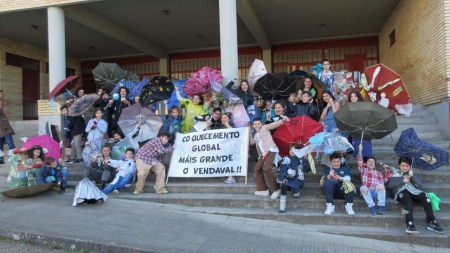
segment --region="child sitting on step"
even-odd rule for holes
[[[412,161],[409,157],[402,157],[397,161],[401,172],[400,175],[394,176],[387,178],[389,182],[387,187],[391,190],[395,201],[400,203],[404,206],[403,214],[405,215],[406,227],[406,233],[411,234],[417,234],[420,232],[415,228],[413,214],[413,201],[421,202],[425,212],[427,221],[427,229],[439,233],[445,233],[445,232],[436,221],[432,208],[431,201],[427,194],[423,190],[423,186],[419,178],[413,172],[411,167]],[[384,170],[389,170],[389,166],[383,163]]]
[[[57,183],[60,188],[59,194],[64,194],[68,181],[69,172],[67,168],[68,167],[63,167],[62,165],[57,163],[55,159],[52,157],[47,157],[46,156],[45,161],[46,166],[42,166],[40,169],[39,173],[37,175],[37,184],[40,185],[48,183]]]
[[[345,209],[348,215],[355,215],[355,212],[353,210],[353,197],[355,189],[351,181],[351,175],[349,169],[345,166],[341,165],[341,155],[336,152],[330,155],[331,168],[326,168],[323,175],[325,180],[323,184],[323,190],[325,195],[327,208],[325,212],[326,215],[330,215],[335,212],[334,198],[339,199],[345,199]]]
[[[122,160],[108,160],[108,163],[111,167],[116,168],[117,173],[113,181],[105,188],[101,191],[105,194],[109,194],[111,192],[118,194],[120,190],[124,187],[130,187],[133,182],[135,178],[136,170],[136,164],[133,159],[134,154],[135,152],[134,148],[127,148],[125,155],[126,159]]]
[[[361,183],[360,191],[362,195],[368,206],[369,210],[372,215],[379,214],[381,215],[385,213],[385,206],[386,192],[384,184],[390,177],[390,170],[385,168],[385,177],[381,172],[376,169],[376,159],[373,157],[368,157],[365,163],[361,162],[363,158],[361,154],[363,149],[362,145],[359,145],[358,160],[358,167],[361,177],[362,185]],[[375,204],[374,199],[378,199],[378,210]]]

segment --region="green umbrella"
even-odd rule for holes
[[[334,116],[338,129],[348,133],[355,137],[363,139],[381,139],[394,131],[397,127],[396,116],[394,112],[374,102],[350,102],[340,108],[334,115]]]

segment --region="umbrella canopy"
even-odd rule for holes
[[[263,61],[258,59],[255,59],[250,68],[248,74],[247,78],[249,86],[252,92],[257,80],[266,74],[267,74],[267,71]]]
[[[311,137],[309,140],[310,145],[309,146],[308,152],[323,152],[327,154],[331,154],[336,151],[343,151],[345,152],[349,150],[353,150],[352,144],[348,142],[348,139],[341,135],[336,132],[321,132]]]
[[[75,99],[71,106],[70,106],[68,111],[68,115],[72,117],[78,116],[84,113],[99,99],[99,95],[95,93],[91,93],[93,94],[83,95],[82,97]]]
[[[314,87],[318,88],[320,91],[319,97],[321,97],[321,95],[323,91],[328,89],[325,83],[318,78],[314,75],[305,71],[297,69],[298,70],[296,70],[288,74],[293,76],[298,79],[298,81],[296,85],[296,90],[303,90],[304,86],[305,88],[304,81],[307,76],[308,77],[312,78]]]
[[[160,116],[153,113],[146,107],[141,107],[140,103],[136,103],[123,109],[121,115],[119,119],[118,124],[122,130],[125,135],[133,135],[139,132],[137,137],[138,141],[144,141],[156,137],[163,123]]]
[[[298,80],[296,77],[287,73],[268,73],[263,76],[257,80],[253,90],[265,99],[275,100],[280,99],[288,98],[290,94],[296,92],[296,84]]]
[[[42,135],[29,138],[27,140],[22,147],[27,149],[31,149],[32,147],[37,145],[41,146],[44,151],[45,158],[46,157],[52,157],[57,161],[59,160],[60,156],[60,144],[52,139],[51,137],[45,134],[46,135]]]
[[[49,99],[53,98],[51,97],[56,97],[66,92],[66,90],[70,90],[74,88],[79,80],[81,78],[78,76],[69,76],[69,77],[65,79],[59,83],[57,85],[49,94]]]
[[[240,103],[226,108],[226,112],[230,112],[231,114],[231,121],[235,126],[236,127],[246,127],[250,120],[246,110],[242,103]]]
[[[167,77],[163,76],[157,76],[152,79],[148,84],[143,87],[141,91],[141,95],[139,101],[143,107],[153,103],[169,99],[171,96],[174,89],[174,86],[171,81]]]
[[[134,101],[134,97],[137,95],[141,95],[142,88],[146,85],[147,85],[149,81],[148,80],[145,76],[140,82],[129,90],[130,91],[127,97],[129,100]]]
[[[113,89],[118,82],[129,77],[129,73],[121,68],[115,63],[106,63],[100,62],[92,71],[96,84],[100,87],[106,92],[108,93],[113,90]]]
[[[315,134],[323,131],[323,125],[316,121],[306,116],[298,116],[290,119],[277,129],[273,135],[273,139],[279,149],[280,156],[289,156],[289,144],[305,144],[309,142],[309,138]]]
[[[397,110],[396,105],[405,105],[410,103],[410,97],[407,91],[402,79],[400,75],[395,72],[382,64],[376,64],[365,69],[365,74],[368,84],[366,88],[371,96],[375,98],[375,101],[384,106],[397,113],[398,113],[398,108]]]
[[[185,84],[183,88],[184,92],[189,96],[197,95],[198,94],[202,95],[211,91],[211,79],[219,83],[222,81],[223,77],[218,70],[206,66],[191,75],[191,76]]]
[[[94,157],[102,154],[102,149],[103,145],[108,141],[102,138],[97,138],[99,139],[92,140],[85,143],[85,146],[82,152],[82,154],[83,162],[86,167],[90,165]]]
[[[411,159],[412,163],[411,167],[426,170],[432,170],[448,164],[449,160],[449,153],[445,150],[441,148],[434,146],[428,142],[422,141],[419,139],[413,128],[410,128],[403,131],[402,132],[399,139],[394,148],[394,150],[399,157],[405,156]]]
[[[47,191],[52,189],[52,188],[57,186],[57,184],[53,183],[47,183],[49,184],[35,185],[27,186],[10,190],[0,193],[4,196],[12,198],[18,198],[31,197]]]
[[[374,102],[356,102],[352,103],[348,103],[340,108],[334,115],[335,120],[338,128],[343,131],[348,133],[353,136],[364,139],[380,139],[394,131],[397,127],[396,117],[394,112]]]
[[[100,201],[103,203],[107,199],[107,195],[106,195],[95,186],[88,178],[85,178],[80,181],[76,187],[72,206],[74,206],[84,204],[94,204]]]
[[[110,93],[111,98],[114,94],[118,93],[119,89],[123,87],[127,88],[129,92],[137,85],[137,82],[134,80],[120,80],[115,86],[114,88]],[[133,100],[134,96],[133,98],[130,100]]]

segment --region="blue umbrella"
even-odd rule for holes
[[[119,89],[119,88],[123,87],[127,88],[129,92],[133,89],[134,86],[136,86],[136,82],[133,80],[121,80],[123,81],[119,81],[111,92],[110,94],[111,98],[115,93],[118,93]]]
[[[129,95],[128,94],[127,98],[133,101],[135,96],[138,95],[140,96],[142,88],[149,82],[147,78],[145,76],[140,82],[131,89]]]
[[[448,164],[449,160],[449,153],[445,150],[441,148],[435,146],[427,142],[420,140],[412,127],[403,131],[397,143],[394,148],[394,150],[398,156],[402,157],[404,156],[409,158],[413,161],[411,167],[426,170],[432,170]]]
[[[184,80],[180,80],[172,81],[172,82],[174,86],[178,86],[179,88],[178,90],[180,94],[183,98],[188,98],[188,97],[184,92],[183,87],[187,81],[187,79],[182,79]],[[170,108],[175,105],[175,106],[179,106],[180,104],[176,96],[176,92],[173,92],[172,95],[168,101],[168,108]]]

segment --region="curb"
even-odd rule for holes
[[[6,239],[23,242],[30,244],[38,245],[46,247],[51,247],[57,249],[66,250],[76,252],[82,251],[86,252],[93,251],[97,253],[121,253],[125,252],[130,253],[165,253],[162,251],[158,251],[135,248],[125,247],[117,245],[112,244],[104,244],[91,241],[82,240],[76,239],[72,239],[54,236],[42,235],[27,232],[23,232],[15,230],[10,230],[0,229],[0,237]]]

